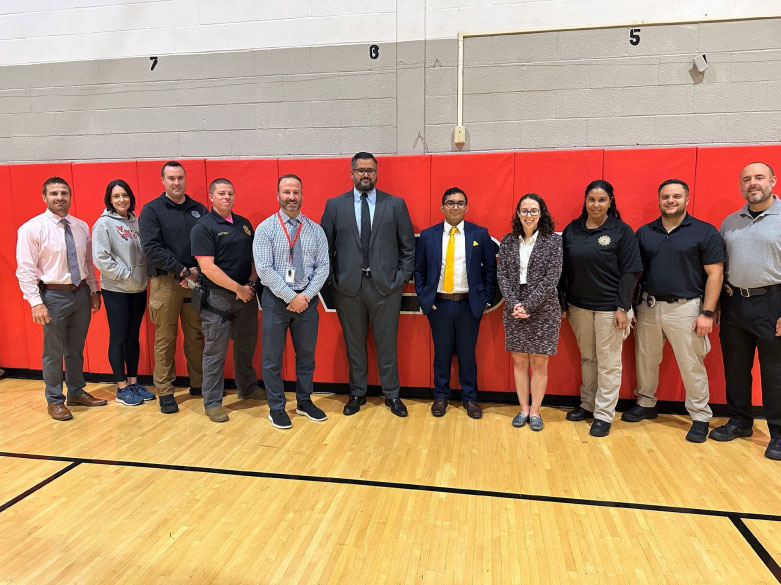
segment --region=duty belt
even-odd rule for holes
[[[654,307],[657,301],[661,302],[665,302],[671,304],[688,301],[700,297],[681,298],[683,297],[660,295],[655,295],[648,293],[643,293],[643,298],[649,308]]]

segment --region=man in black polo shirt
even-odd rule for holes
[[[197,274],[196,263],[190,251],[190,232],[198,219],[207,213],[207,207],[187,196],[185,170],[178,161],[169,161],[162,166],[161,175],[165,191],[157,198],[145,204],[139,217],[140,235],[150,277],[149,306],[150,318],[155,325],[154,362],[153,380],[158,392],[161,412],[166,414],[178,412],[178,406],[174,398],[175,362],[178,326],[180,319],[183,335],[183,346],[191,388],[190,393],[196,395],[201,394],[203,337],[200,316],[192,309],[189,283],[194,282]]]
[[[641,281],[642,299],[637,308],[636,352],[637,404],[622,416],[623,421],[634,422],[657,417],[656,397],[659,369],[665,340],[669,341],[674,351],[686,392],[686,407],[692,419],[692,425],[686,436],[687,441],[705,443],[712,412],[708,405],[709,389],[704,359],[711,347],[708,338],[713,326],[714,313],[722,285],[724,254],[721,237],[715,227],[688,215],[689,189],[685,181],[670,178],[660,185],[658,192],[661,215],[658,219],[638,229],[637,234],[644,271]]]
[[[199,282],[204,291],[201,314],[205,345],[203,353],[203,398],[206,415],[214,422],[224,422],[230,419],[222,404],[224,389],[224,366],[229,339],[233,340],[234,373],[240,399],[261,399],[266,396],[257,386],[257,375],[252,363],[257,342],[258,322],[254,287],[256,275],[252,254],[253,230],[248,220],[232,212],[235,200],[234,187],[228,179],[219,178],[211,182],[209,189],[209,197],[212,204],[212,211],[197,222],[191,233],[191,248],[202,274]]]

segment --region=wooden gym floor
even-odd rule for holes
[[[516,406],[486,404],[483,420],[471,420],[454,402],[442,420],[431,417],[430,401],[406,400],[411,416],[399,420],[375,397],[352,418],[341,415],[345,396],[317,395],[314,400],[330,417],[322,424],[294,415],[294,396],[287,399],[294,428],[283,432],[270,426],[265,402],[238,401],[234,391],[225,400],[232,420],[218,425],[205,418],[201,400],[178,391],[179,413],[162,416],[155,401],[131,409],[113,402],[113,386],[90,384],[87,390],[110,401],[106,408],[75,407],[73,421],[54,422],[47,415],[41,381],[0,380],[0,584],[370,584],[756,584],[781,583],[781,464],[763,457],[768,438],[765,421],[757,421],[753,438],[697,445],[684,441],[689,418],[670,415],[632,425],[617,420],[608,438],[590,438],[587,423],[567,423],[563,410],[544,408],[545,430],[539,433],[511,427]]]

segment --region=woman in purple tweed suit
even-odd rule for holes
[[[528,420],[531,430],[538,431],[543,429],[540,407],[546,390],[548,376],[547,371],[549,356],[556,354],[561,320],[561,311],[558,298],[557,285],[562,271],[562,239],[553,230],[553,221],[543,199],[537,194],[527,193],[519,200],[512,218],[513,231],[503,237],[500,248],[497,271],[499,286],[505,300],[503,311],[506,350],[512,353],[515,385],[522,411],[511,421],[514,427],[523,427]],[[531,406],[528,398],[531,391]],[[531,365],[531,378],[528,372]]]

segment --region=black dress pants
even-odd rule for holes
[[[776,323],[781,315],[781,292],[768,293],[760,296],[743,297],[737,291],[731,296],[721,295],[722,310],[720,336],[723,357],[728,411],[732,421],[748,429],[753,423],[752,406],[752,370],[755,354],[758,350],[762,392],[763,412],[767,420],[771,437],[781,437],[781,337],[775,335]]]

